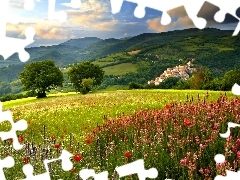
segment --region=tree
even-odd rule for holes
[[[94,65],[94,64],[87,61],[88,62],[77,63],[79,64],[71,66],[67,74],[69,79],[76,91],[85,94],[88,92],[95,86],[101,85],[103,78],[104,72],[98,65]],[[90,81],[92,80],[93,82]]]
[[[224,74],[223,81],[223,90],[227,90],[227,91],[231,90],[232,86],[236,83],[240,85],[240,69],[236,69],[228,71]]]
[[[161,82],[159,86],[161,90],[162,89],[171,89],[175,86],[176,86],[178,82],[180,79],[176,77],[170,77],[166,78],[163,82]]]
[[[135,82],[130,82],[128,86],[129,86],[129,90],[134,89],[144,89],[144,87],[142,85]]]
[[[87,79],[82,79],[82,83],[81,84],[83,88],[82,87],[81,93],[84,94],[89,93],[87,92],[91,91],[93,83],[93,79],[89,78]]]
[[[0,96],[1,96],[11,93],[12,89],[11,91],[11,87],[10,84],[4,81],[2,82],[0,82]]]
[[[203,90],[201,89],[206,89],[206,86],[207,88],[210,82],[211,82],[213,78],[211,73],[209,69],[201,67],[197,70],[198,71],[194,73],[191,79],[191,86],[190,84],[191,89],[198,89]]]
[[[63,80],[63,75],[59,68],[55,66],[54,62],[51,60],[43,60],[45,61],[40,61],[27,64],[24,69],[20,74],[20,78],[21,82],[23,85],[23,89],[26,90],[33,92],[37,92],[37,98],[46,97],[46,92],[48,92],[52,89],[56,88],[58,86],[62,86]]]

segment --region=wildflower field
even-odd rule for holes
[[[35,175],[45,172],[42,162],[43,159],[57,158],[64,148],[73,154],[72,160],[74,164],[74,168],[68,172],[64,172],[61,168],[61,162],[55,162],[49,165],[52,179],[80,179],[78,175],[79,171],[84,168],[93,168],[97,173],[107,170],[109,174],[109,179],[118,179],[117,174],[113,172],[116,167],[140,159],[144,159],[146,169],[154,167],[158,170],[158,179],[162,180],[167,178],[183,180],[188,179],[213,179],[217,174],[224,175],[226,169],[235,171],[239,169],[240,163],[240,141],[238,128],[231,129],[231,135],[228,139],[220,138],[219,133],[226,133],[228,122],[240,123],[240,100],[230,92],[197,91],[157,90],[133,90],[129,91],[120,91],[96,93],[84,95],[76,95],[52,97],[34,101],[23,99],[24,103],[13,101],[3,103],[3,110],[11,110],[15,121],[25,119],[28,123],[28,130],[18,133],[19,142],[25,146],[20,152],[13,149],[11,139],[1,142],[1,160],[10,154],[15,160],[15,166],[5,170],[7,179],[20,179],[25,177],[22,171],[22,166],[29,163],[33,164]],[[226,162],[218,165],[214,160],[215,154],[225,154]],[[10,123],[4,121],[1,125],[1,131],[10,131]],[[125,179],[138,179],[135,174]]]

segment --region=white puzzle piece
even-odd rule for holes
[[[207,1],[203,0],[195,0],[197,1],[189,0],[167,0],[169,1],[163,0],[125,0],[125,1],[138,4],[134,12],[134,15],[138,18],[143,18],[145,15],[145,8],[149,8],[163,12],[162,13],[161,24],[166,25],[170,23],[171,22],[171,18],[167,12],[170,10],[174,9],[181,6],[184,6],[187,13],[187,14],[197,28],[201,29],[205,28],[207,23],[206,20],[197,16],[204,3]],[[240,18],[236,15],[236,11],[240,6],[240,1],[238,0],[228,0],[230,1],[222,0],[209,0],[206,2],[208,2],[220,8],[220,11],[215,14],[214,19],[218,22],[223,22],[227,13],[231,14],[233,16],[240,21]],[[113,14],[119,13],[123,4],[124,0],[110,0]],[[239,22],[233,34],[233,36],[239,35],[238,34],[240,29],[240,25]]]

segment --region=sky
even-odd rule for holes
[[[24,10],[24,2],[28,0],[9,0],[8,14],[10,15],[14,14],[20,16],[20,22],[16,24],[7,23],[7,36],[17,38],[25,38],[24,31],[26,27],[30,26],[34,27],[36,33],[34,38],[35,42],[30,46],[46,46],[58,44],[66,41],[70,39],[74,39],[86,37],[97,37],[102,39],[115,38],[121,38],[135,36],[144,33],[157,33],[182,29],[193,28],[195,27],[191,19],[187,15],[183,6],[169,11],[168,12],[172,19],[170,24],[165,26],[160,23],[162,12],[150,8],[146,8],[146,15],[142,18],[136,18],[134,15],[134,11],[137,5],[137,4],[125,1],[124,1],[120,12],[116,14],[112,14],[110,0],[82,0],[79,8],[75,9],[62,5],[62,3],[69,3],[71,0],[56,0],[55,11],[65,11],[67,15],[67,20],[64,22],[48,19],[48,0],[34,0],[34,9],[30,11]],[[222,24],[215,22],[213,16],[219,9],[219,8],[210,4],[205,3],[200,11],[198,15],[206,19],[208,23],[206,27],[214,27],[220,29],[227,29],[234,30],[236,27],[239,20],[228,14],[225,20]]]

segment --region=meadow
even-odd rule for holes
[[[1,159],[12,154],[17,162],[13,168],[5,169],[7,179],[25,178],[21,169],[24,164],[31,163],[34,167],[35,173],[39,174],[45,171],[42,165],[42,161],[45,157],[49,159],[58,157],[63,148],[74,154],[73,158],[74,168],[68,172],[64,172],[58,163],[51,163],[51,179],[79,179],[78,174],[82,168],[92,168],[99,172],[109,170],[109,178],[118,178],[114,171],[115,167],[140,159],[144,159],[146,168],[155,167],[158,171],[158,179],[170,178],[175,179],[212,179],[218,174],[224,174],[225,169],[237,170],[240,165],[238,131],[234,130],[231,139],[227,140],[219,137],[219,133],[225,133],[227,122],[235,122],[239,124],[240,100],[230,92],[199,91],[187,90],[183,91],[171,90],[130,90],[126,91],[114,91],[94,93],[85,95],[76,94],[53,96],[39,100],[33,99],[22,99],[3,103],[3,110],[11,110],[15,121],[25,119],[28,123],[28,130],[18,133],[19,141],[26,146],[20,151],[13,150],[11,139],[1,143]],[[228,159],[225,164],[215,165],[214,156],[219,153],[224,153]],[[7,121],[1,124],[1,131],[8,131],[11,127]],[[136,175],[127,177],[127,179],[137,179]]]

